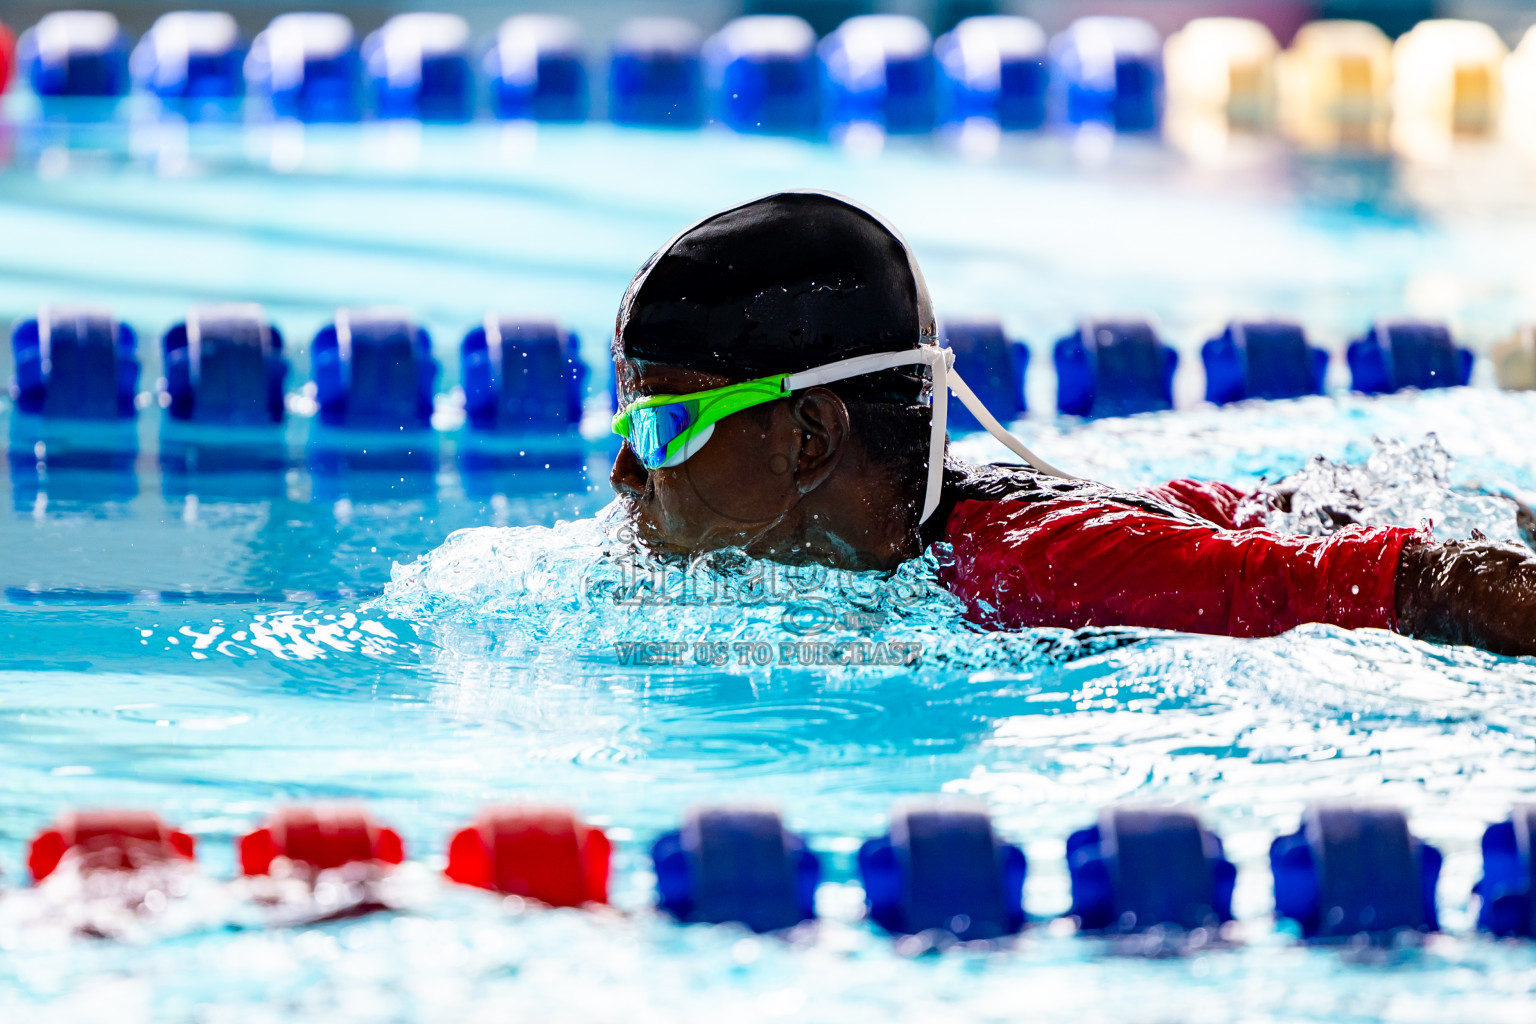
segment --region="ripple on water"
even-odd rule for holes
[[[1466,930],[1481,827],[1536,794],[1536,664],[1373,633],[1310,627],[1253,642],[1142,631],[984,633],[967,624],[924,560],[896,574],[778,576],[774,567],[723,554],[677,570],[630,559],[613,523],[598,518],[555,527],[462,531],[415,563],[397,566],[385,596],[366,607],[257,608],[244,618],[152,631],[143,672],[0,673],[0,740],[13,752],[0,767],[6,866],[18,863],[25,835],[63,805],[110,802],[158,806],[200,835],[215,875],[233,870],[228,841],[277,800],[354,796],[403,829],[413,856],[439,857],[444,837],[484,801],[525,797],[571,801],[614,828],[620,918],[522,912],[491,897],[446,887],[407,912],[312,928],[248,930],[234,911],[138,946],[44,941],[0,927],[0,1010],[15,1019],[139,1021],[489,1019],[553,1013],[570,1020],[946,1020],[1287,1021],[1526,1021],[1536,992],[1531,948],[1449,936],[1375,965],[1290,945],[1271,922],[1267,846],[1310,799],[1344,796],[1403,804],[1417,831],[1446,850],[1442,919]],[[857,920],[858,894],[843,883],[859,840],[881,828],[892,796],[941,789],[981,794],[1032,857],[1027,903],[1044,916],[1068,906],[1063,838],[1115,799],[1173,800],[1198,805],[1240,867],[1237,902],[1247,946],[1156,963],[1123,958],[1041,926],[1010,952],[907,960]],[[1536,410],[1529,397],[1477,396],[1325,401],[1038,430],[1042,451],[1121,483],[1150,483],[1198,464],[1214,477],[1302,470],[1311,451],[1368,459],[1372,436],[1433,420],[1455,462],[1410,466],[1421,482],[1467,498],[1470,485],[1531,487],[1529,445],[1506,428]],[[651,913],[645,844],[688,803],[733,798],[776,801],[828,856],[827,920],[811,944],[794,947],[724,928],[674,928]],[[804,641],[811,602],[859,613],[814,619],[818,640],[921,642],[923,658],[912,668],[698,660],[694,645]],[[681,664],[622,663],[621,644],[682,643]]]

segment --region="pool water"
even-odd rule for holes
[[[608,440],[470,439],[443,402],[439,433],[415,438],[329,435],[298,414],[277,434],[175,430],[151,407],[125,428],[55,425],[0,411],[10,450],[0,514],[0,1012],[27,1021],[501,1021],[538,1012],[578,1020],[709,1020],[1526,1021],[1536,996],[1536,948],[1471,933],[1481,829],[1536,793],[1536,662],[1321,626],[1253,641],[1142,632],[983,634],[966,625],[920,561],[892,578],[797,572],[721,556],[671,576],[629,555],[620,529],[606,521]],[[246,135],[192,139],[172,166],[127,138],[55,140],[20,125],[0,207],[0,314],[19,317],[42,301],[105,300],[151,340],[193,300],[257,298],[300,345],[337,304],[386,301],[419,309],[445,358],[486,307],[560,314],[598,357],[624,282],[648,252],[695,215],[786,184],[835,187],[878,206],[910,233],[942,312],[995,312],[1039,350],[1085,312],[1152,312],[1186,354],[1227,313],[1267,308],[1299,314],[1327,344],[1404,307],[1447,316],[1480,348],[1512,326],[1532,277],[1523,200],[1424,196],[1393,168],[1370,196],[1345,200],[1359,169],[1302,188],[1282,160],[1260,174],[1197,182],[1168,153],[1135,150],[1093,169],[1048,143],[975,165],[924,147],[859,157],[798,143],[586,129],[509,137],[487,127],[418,138],[388,163],[368,133],[319,133],[279,160]],[[1433,520],[1439,534],[1517,540],[1509,506],[1480,494],[1536,494],[1535,396],[1471,389],[1376,399],[1343,396],[1075,424],[1037,415],[1018,427],[1044,455],[1072,471],[1129,486],[1186,474],[1252,484],[1304,469],[1315,453],[1354,467],[1381,517]],[[1013,948],[914,957],[862,922],[852,856],[899,795],[943,792],[979,794],[1031,861],[1025,904],[1038,921]],[[1160,959],[1123,956],[1050,920],[1068,907],[1064,837],[1122,798],[1190,802],[1223,837],[1239,869],[1234,947]],[[1447,858],[1439,892],[1445,933],[1422,947],[1368,956],[1300,947],[1272,918],[1267,843],[1323,796],[1397,802]],[[820,928],[789,943],[724,927],[675,927],[651,909],[647,843],[696,802],[742,799],[775,802],[827,862]],[[307,926],[278,921],[232,889],[233,841],[278,802],[359,799],[403,834],[410,857],[386,912]],[[24,884],[24,843],[63,808],[149,806],[199,838],[202,876],[159,913],[106,919],[116,939],[89,939]],[[540,912],[437,880],[447,837],[484,802],[523,798],[573,803],[615,838],[614,913]],[[808,639],[915,646],[915,666],[795,664],[776,653]],[[695,658],[700,644],[767,644],[769,664]],[[677,665],[635,665],[635,643],[683,644]],[[955,441],[968,458],[1000,457],[988,438]]]

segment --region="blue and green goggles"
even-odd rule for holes
[[[700,449],[712,434],[715,423],[731,414],[789,396],[783,382],[791,375],[780,374],[683,396],[656,395],[639,398],[617,413],[613,418],[612,432],[625,438],[638,459],[648,470],[675,467]]]
[[[790,396],[792,392],[904,365],[927,365],[933,372],[928,481],[920,521],[926,521],[937,508],[942,482],[946,435],[948,394],[953,391],[993,436],[1040,471],[1057,477],[1067,475],[1039,459],[993,417],[954,371],[952,351],[926,343],[913,349],[854,357],[801,372],[769,376],[688,395],[655,395],[638,398],[615,414],[611,430],[624,438],[643,466],[649,471],[679,466],[706,444],[717,422],[737,412]]]

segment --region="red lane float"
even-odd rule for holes
[[[192,836],[169,827],[152,811],[96,810],[63,814],[50,828],[39,833],[30,844],[28,863],[35,883],[43,881],[56,870],[67,854],[72,853],[79,859],[81,870],[133,870],[162,862],[194,859],[195,840]]]
[[[469,827],[455,834],[450,842],[446,875],[455,882],[533,899],[551,906],[569,907],[606,902],[611,844],[602,830],[584,825],[573,810],[561,806],[509,806],[484,807]]]
[[[371,862],[391,866],[401,864],[405,858],[403,842],[398,833],[378,823],[362,807],[344,806],[300,806],[284,808],[274,812],[262,826],[238,841],[238,856],[242,873],[247,876],[268,875],[279,857],[316,871],[338,868],[346,864]]]
[[[15,67],[15,40],[12,33],[3,22],[0,22],[0,95],[5,92]]]

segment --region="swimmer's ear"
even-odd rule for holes
[[[791,415],[800,433],[795,469],[795,482],[800,493],[806,494],[821,486],[836,468],[845,452],[852,434],[848,411],[840,397],[828,389],[817,387],[796,395],[790,404]]]

